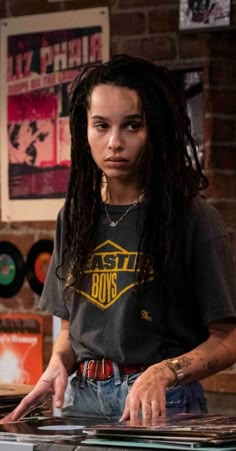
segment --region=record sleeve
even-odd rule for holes
[[[28,280],[29,284],[32,289],[36,294],[41,295],[46,277],[48,268],[53,250],[53,240],[47,239],[43,239],[36,242],[31,248],[27,256],[26,263],[26,276]]]
[[[12,384],[34,385],[43,373],[43,320],[42,315],[37,314],[9,313],[2,313],[0,316],[0,396],[1,402],[3,397],[1,394],[1,384],[7,383]],[[11,385],[8,389],[14,390]]]
[[[34,385],[20,384],[14,384],[0,383],[0,393],[1,403],[3,403],[17,397],[21,398],[26,395],[33,389]]]
[[[25,275],[25,263],[22,255],[20,251],[15,245],[10,242],[6,241],[1,241],[0,244],[0,297],[6,298],[14,296],[20,289],[23,284]]]
[[[119,441],[128,440],[139,442],[140,440],[144,442],[149,441],[165,444],[170,443],[183,446],[183,445],[191,447],[195,444],[195,446],[210,445],[224,445],[228,444],[236,446],[236,417],[229,417],[222,415],[200,414],[201,415],[189,414],[179,414],[169,417],[161,417],[155,422],[150,422],[147,424],[141,420],[134,423],[129,422],[123,423],[118,423],[102,425],[97,425],[93,428],[86,428],[85,432],[88,436],[94,434],[93,438]]]

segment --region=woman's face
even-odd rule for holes
[[[90,97],[89,107],[87,112],[88,126],[87,134],[92,156],[97,165],[105,175],[107,179],[114,178],[125,179],[130,182],[132,181],[137,183],[143,171],[143,157],[147,144],[147,127],[145,121],[140,98],[137,92],[128,88],[111,85],[98,85],[93,90]]]

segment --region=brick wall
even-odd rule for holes
[[[112,54],[124,52],[149,58],[154,61],[167,65],[171,68],[202,68],[204,81],[204,125],[205,169],[211,183],[208,193],[209,198],[216,206],[223,216],[230,234],[234,256],[236,256],[236,27],[236,0],[232,0],[232,13],[231,26],[223,30],[182,32],[178,31],[179,0],[107,0],[103,1],[75,0],[67,2],[49,3],[45,0],[0,0],[0,18],[22,15],[52,12],[72,9],[105,6],[109,6],[110,10],[111,42],[110,46]],[[25,256],[33,242],[41,238],[48,238],[53,236],[54,222],[46,223],[0,223],[1,240],[6,239],[16,244]],[[0,312],[12,311],[31,312],[35,309],[36,296],[26,283],[13,299],[1,299],[0,306]],[[50,353],[51,331],[50,318],[46,317],[45,340],[49,343],[45,347],[45,363]]]

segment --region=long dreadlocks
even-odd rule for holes
[[[140,274],[142,278],[151,262],[155,273],[164,280],[171,267],[169,263],[180,235],[186,210],[198,191],[207,187],[208,183],[201,169],[194,140],[191,134],[190,122],[186,112],[185,101],[178,91],[171,75],[167,69],[140,58],[119,54],[104,64],[98,63],[83,69],[74,82],[72,87],[70,105],[71,154],[71,168],[66,199],[64,216],[66,235],[66,248],[64,254],[64,261],[61,266],[63,277],[68,280],[68,274],[72,275],[70,282],[71,286],[78,286],[91,250],[92,237],[95,232],[99,214],[99,208],[102,201],[101,196],[102,173],[92,159],[87,137],[87,110],[89,106],[90,96],[95,86],[102,84],[111,84],[136,90],[140,97],[148,131],[148,144],[145,155],[144,200],[147,204],[146,215],[141,236],[142,248],[144,256]]]

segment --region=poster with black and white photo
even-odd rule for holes
[[[230,25],[231,0],[180,0],[179,19],[179,30],[189,30],[197,28],[210,28],[226,26]]]
[[[70,167],[69,97],[71,83],[85,65],[103,62],[109,59],[109,27],[107,7],[94,8],[4,19],[0,21],[1,33],[1,99],[0,108],[1,180],[1,209],[3,221],[55,220],[58,212],[64,201]]]

